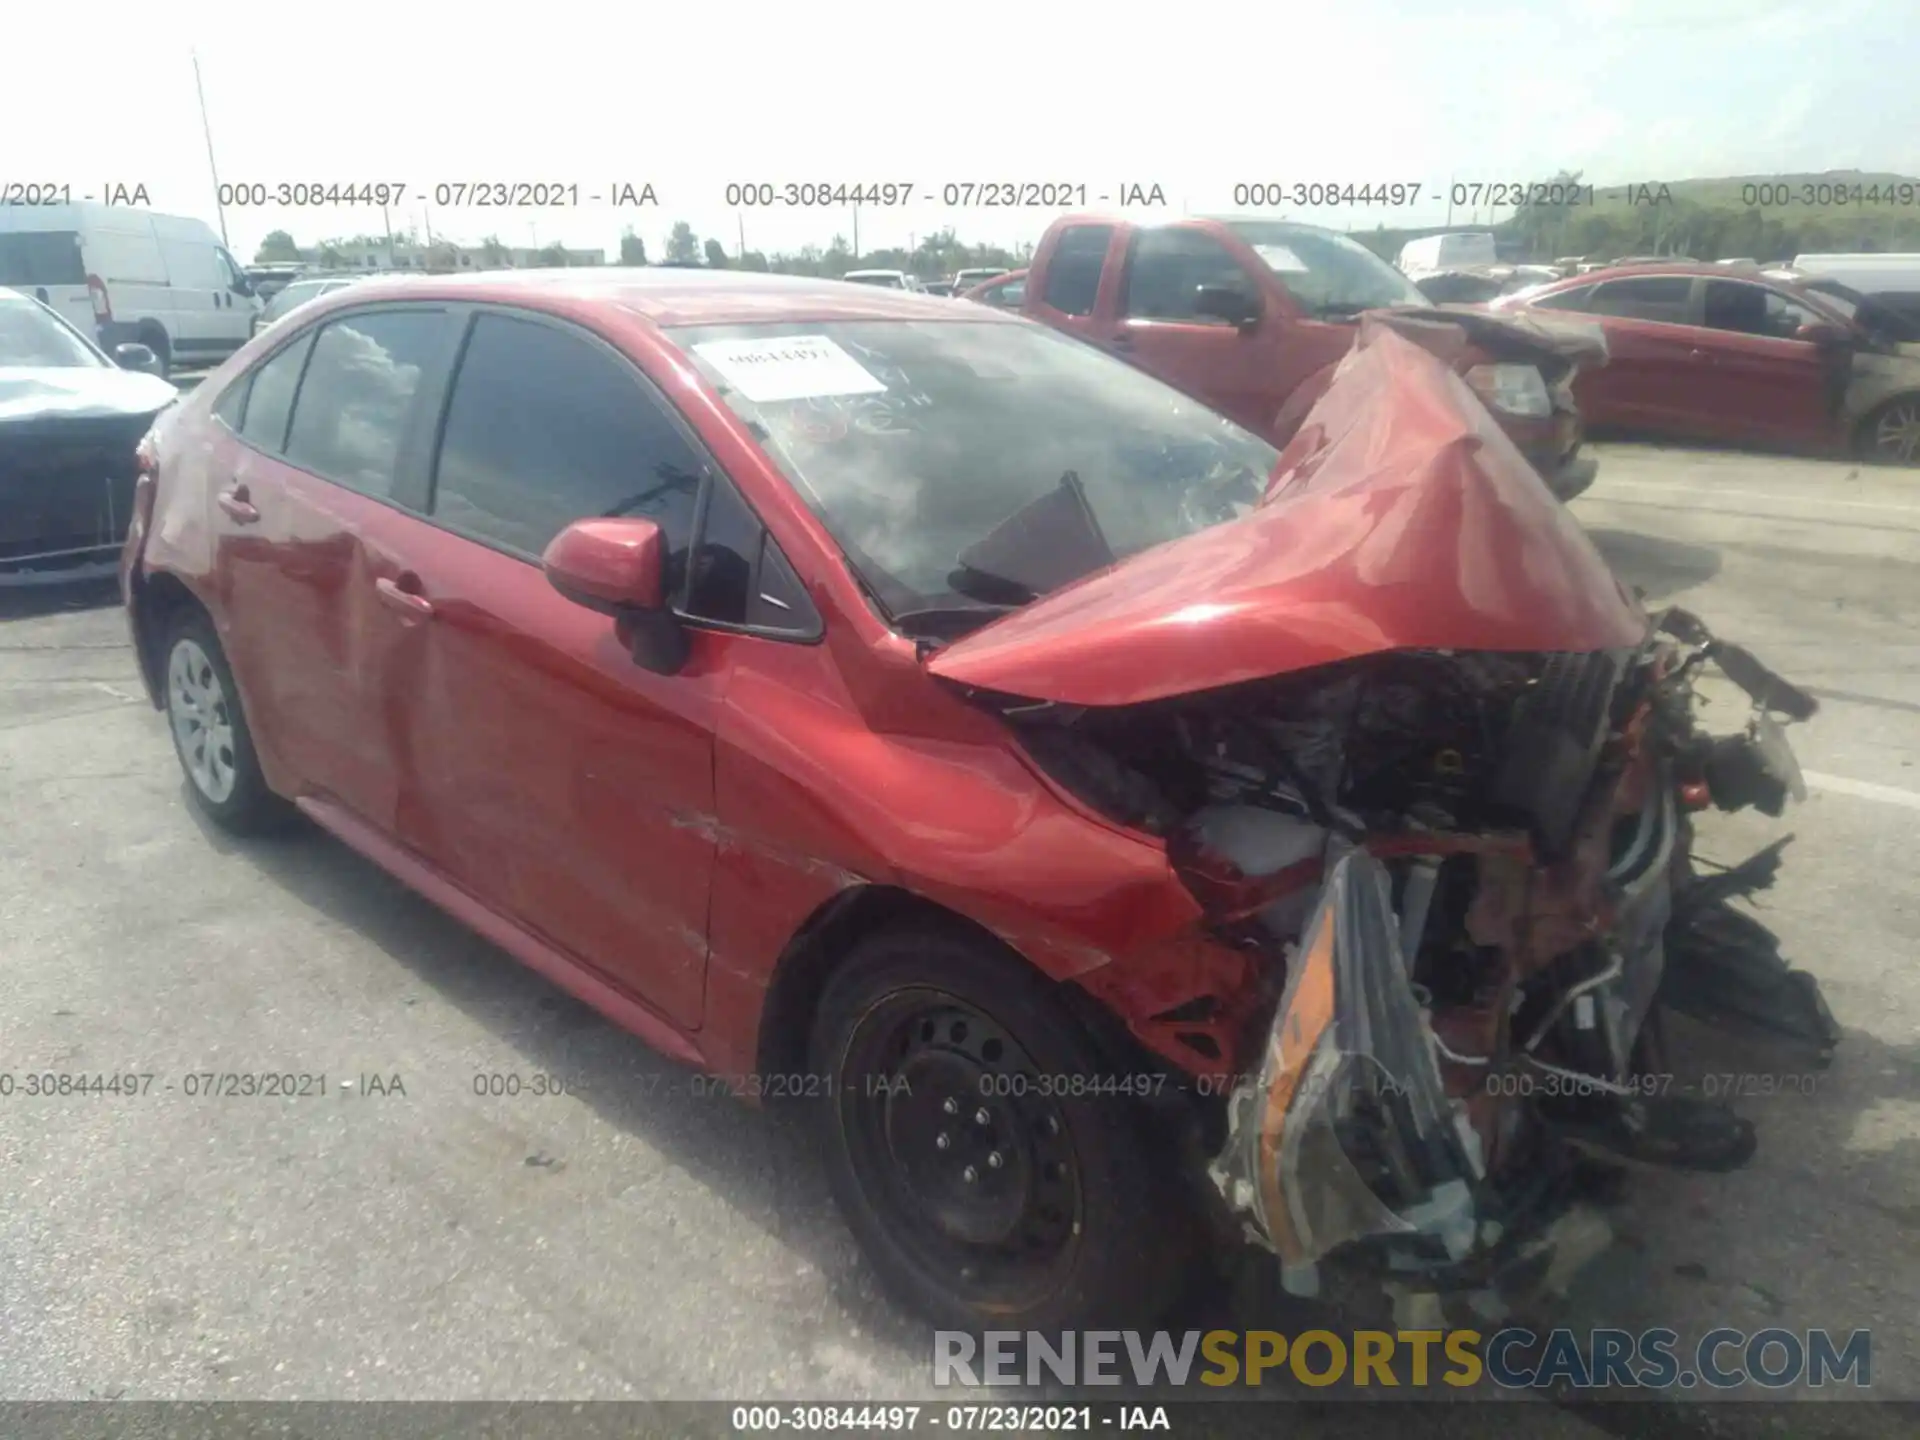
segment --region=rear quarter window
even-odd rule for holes
[[[297,387],[313,337],[305,334],[267,359],[225,396],[216,409],[251,444],[270,453],[279,453],[284,445]],[[235,402],[235,408],[227,410],[230,399]]]

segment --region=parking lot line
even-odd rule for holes
[[[1783,503],[1811,503],[1823,508],[1833,507],[1870,510],[1902,514],[1920,514],[1920,505],[1838,499],[1823,495],[1801,495],[1697,485],[1686,481],[1662,482],[1625,479],[1606,479],[1606,489],[1635,489],[1667,494],[1682,490],[1689,490],[1702,497],[1762,500]],[[1606,498],[1605,491],[1594,493],[1592,498],[1602,501]]]
[[[1891,804],[1920,811],[1920,792],[1875,783],[1805,770],[1802,777],[1810,788]]]

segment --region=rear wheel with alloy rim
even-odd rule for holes
[[[164,698],[168,723],[190,795],[197,808],[221,826],[236,833],[254,833],[274,827],[289,817],[290,808],[269,790],[260,769],[237,690],[213,627],[201,612],[184,610],[169,629],[164,662]]]
[[[812,1049],[815,1074],[828,1078],[831,1095],[820,1106],[831,1179],[849,1222],[891,1289],[935,1322],[958,1327],[1038,1328],[1149,1322],[1179,1290],[1187,1231],[1163,1162],[1157,1166],[1138,1105],[1099,1079],[1106,1071],[1082,1028],[1035,971],[985,943],[933,928],[885,933],[862,942],[832,978],[817,1013]]]
[[[1920,464],[1920,394],[1894,398],[1874,411],[1862,422],[1859,432],[1859,449],[1864,458],[1888,464],[1913,465]]]

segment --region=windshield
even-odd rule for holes
[[[1326,315],[1354,314],[1366,309],[1400,306],[1427,306],[1429,302],[1411,281],[1364,246],[1346,236],[1312,226],[1270,221],[1229,221],[1227,226],[1249,245],[1309,314]]]
[[[1240,516],[1258,503],[1279,453],[1249,432],[1143,373],[1042,326],[939,320],[685,327],[667,331],[751,430],[837,541],[868,589],[908,633],[956,633],[1149,547]]]
[[[28,300],[9,298],[0,292],[0,367],[63,368],[100,368],[106,363],[76,334],[61,321],[42,307]]]

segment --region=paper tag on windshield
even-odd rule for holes
[[[714,341],[693,345],[694,352],[714,367],[728,383],[754,404],[842,396],[882,393],[888,388],[829,337],[820,334],[776,338]]]
[[[1254,246],[1256,254],[1276,272],[1304,273],[1309,269],[1290,248],[1282,245],[1263,244]]]

